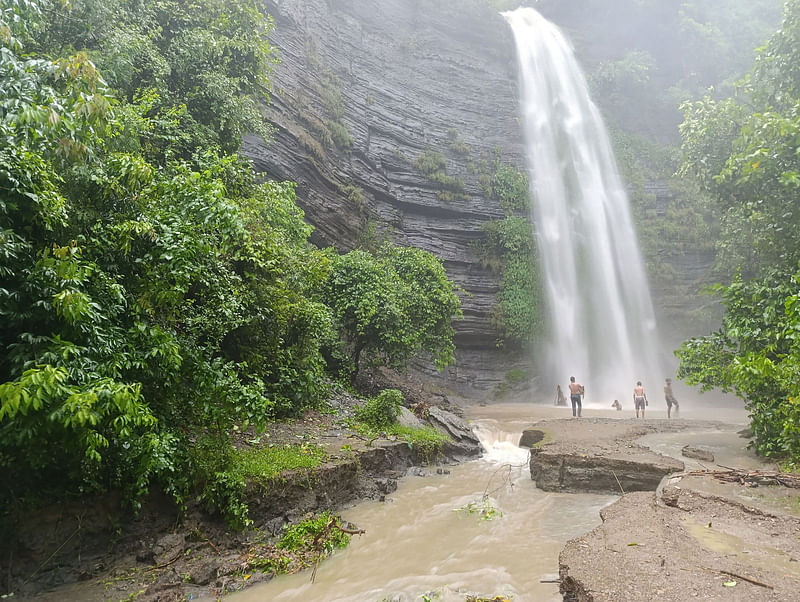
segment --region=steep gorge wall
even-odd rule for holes
[[[462,296],[464,319],[456,324],[457,363],[439,377],[442,385],[462,392],[503,391],[507,386],[505,375],[510,368],[529,369],[533,359],[497,350],[491,317],[500,276],[482,266],[470,243],[483,237],[482,224],[504,216],[498,203],[488,198],[482,184],[499,148],[504,162],[523,167],[524,159],[518,113],[517,68],[511,32],[502,17],[480,1],[430,0],[268,0],[265,5],[277,24],[271,39],[282,57],[272,76],[273,96],[267,112],[276,129],[274,138],[266,144],[252,137],[245,142],[244,152],[269,178],[297,180],[297,200],[315,230],[312,241],[346,251],[377,236],[386,236],[394,243],[424,248],[442,259],[448,274],[467,293]],[[446,157],[446,174],[463,185],[463,191],[451,196],[414,165],[420,157],[435,151]],[[436,372],[422,362],[415,368],[432,375]]]

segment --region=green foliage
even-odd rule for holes
[[[446,173],[446,159],[441,153],[429,150],[424,152],[416,159],[415,164],[416,168],[438,187],[437,197],[446,202],[468,198],[465,192],[465,188],[464,184],[461,180]]]
[[[650,53],[640,50],[631,50],[618,60],[601,62],[592,74],[591,85],[596,96],[603,99],[605,103],[616,105],[624,104],[636,99],[645,99],[651,74],[655,66],[655,60]]]
[[[355,418],[358,422],[356,426],[368,434],[378,436],[382,434],[406,441],[411,448],[419,452],[425,462],[430,462],[441,452],[443,445],[452,439],[446,434],[441,432],[430,426],[419,428],[399,425],[397,421],[403,400],[403,395],[399,390],[391,389],[382,390],[378,396],[370,398],[356,411]]]
[[[293,573],[316,564],[337,549],[346,547],[349,543],[350,535],[344,531],[340,517],[325,511],[319,515],[310,517],[296,524],[287,527],[276,545],[266,544],[251,549],[243,567],[279,574]]]
[[[291,445],[260,447],[237,450],[234,456],[233,473],[249,480],[265,485],[286,471],[306,471],[318,467],[325,459],[326,455],[323,449],[313,444],[304,444],[302,445]]]
[[[500,336],[497,344],[528,345],[540,330],[540,289],[536,267],[534,263],[535,252],[532,229],[527,218],[510,216],[500,221],[487,222],[483,227],[488,238],[475,248],[486,265],[502,272],[498,297],[498,305],[493,316],[493,323]]]
[[[456,510],[467,515],[477,515],[481,520],[488,521],[499,519],[503,516],[502,512],[496,508],[489,497],[484,495],[479,502],[473,501]]]
[[[418,452],[426,463],[430,463],[440,454],[445,443],[452,441],[450,436],[438,430],[431,426],[426,426],[419,428],[394,424],[387,429],[387,435],[396,437],[407,442],[410,447]]]
[[[333,516],[330,512],[326,511],[319,515],[302,521],[286,528],[285,532],[278,542],[277,547],[289,551],[300,551],[310,549],[321,549],[323,557],[328,555],[336,549],[344,548],[349,544],[350,536],[339,528],[342,520],[337,516]]]
[[[516,212],[527,211],[530,205],[530,194],[528,177],[525,173],[515,167],[501,162],[498,157],[495,164],[495,170],[491,180],[491,195],[498,200],[505,213],[509,215]]]
[[[395,424],[400,413],[400,409],[403,399],[403,395],[399,390],[393,389],[385,389],[378,395],[367,400],[364,405],[358,408],[355,415],[356,420],[363,423],[370,429],[377,431],[384,430]]]
[[[791,278],[774,269],[761,278],[745,281],[738,276],[728,287],[717,287],[726,309],[722,329],[710,335],[686,341],[676,353],[681,361],[678,376],[706,390],[715,387],[734,392],[745,400],[750,413],[757,452],[767,456],[787,459],[796,464],[800,461],[800,405],[797,394],[800,383],[800,348],[797,335],[800,331],[800,273]]]
[[[468,156],[471,151],[470,146],[460,139],[459,132],[454,128],[450,128],[447,133],[448,139],[448,148],[454,153],[460,155]]]
[[[681,361],[679,375],[704,389],[719,387],[743,397],[749,407],[757,451],[765,455],[782,458],[795,465],[800,461],[799,413],[797,399],[800,358],[796,341],[800,320],[798,312],[798,264],[800,257],[798,201],[800,197],[800,156],[796,153],[800,134],[800,91],[796,59],[800,54],[800,1],[790,0],[785,5],[783,26],[760,51],[756,64],[748,78],[741,83],[739,95],[718,102],[710,98],[684,106],[685,120],[681,130],[684,140],[683,173],[694,176],[711,197],[720,217],[721,231],[717,249],[721,269],[737,274],[730,285],[716,287],[726,309],[721,329],[709,335],[686,341],[676,353]]]
[[[328,388],[322,349],[334,335],[331,311],[313,296],[329,275],[327,257],[306,245],[310,230],[295,203],[293,183],[256,183],[248,162],[214,148],[213,143],[238,149],[241,134],[254,126],[236,99],[261,90],[269,20],[240,3],[168,3],[74,3],[71,8],[29,2],[4,9],[0,73],[5,84],[0,113],[0,263],[0,482],[3,500],[46,488],[61,494],[120,488],[133,506],[156,483],[182,503],[194,482],[215,482],[226,507],[234,507],[242,481],[209,463],[192,463],[188,433],[214,432],[220,438],[236,425],[260,425],[277,416],[293,414],[324,399]],[[169,69],[125,74],[123,67],[146,68],[146,62],[128,63],[119,55],[132,49],[111,39],[123,34],[162,57]],[[225,70],[230,105],[217,96],[213,110],[203,107],[211,88],[198,92],[183,77],[207,83],[217,69]],[[58,55],[74,47],[87,48],[105,64],[118,91],[112,92],[85,53]],[[40,57],[22,53],[34,30]],[[169,32],[150,19],[169,25]]]
[[[460,303],[440,261],[430,253],[417,249],[384,245],[374,255],[364,250],[356,250],[341,256],[331,257],[332,272],[323,292],[323,297],[332,310],[349,358],[349,365],[339,365],[340,371],[352,370],[355,377],[363,354],[373,365],[383,364],[402,368],[411,357],[420,352],[429,352],[440,369],[453,361],[454,353],[452,321],[461,317]]]
[[[238,152],[241,136],[249,131],[268,137],[269,130],[258,105],[267,101],[269,94],[268,78],[276,53],[267,40],[273,25],[271,18],[263,14],[259,3],[248,0],[162,0],[144,3],[133,0],[81,0],[71,2],[56,2],[47,13],[46,34],[38,37],[39,49],[67,55],[77,50],[86,50],[122,98],[131,101],[145,88],[151,87],[159,98],[150,109],[150,117],[170,117],[174,122],[168,132],[155,127],[156,136],[164,138],[156,144],[158,151],[185,158],[193,149],[219,147],[225,152]]]
[[[252,524],[246,499],[248,484],[253,483],[265,487],[287,471],[310,471],[320,465],[326,458],[325,451],[314,445],[290,445],[246,448],[236,449],[226,435],[200,437],[190,452],[188,462],[192,475],[192,480],[200,490],[199,500],[209,509],[219,512],[233,529],[242,529]]]

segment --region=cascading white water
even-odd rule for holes
[[[665,374],[660,359],[656,324],[649,288],[628,207],[628,201],[600,112],[589,96],[588,87],[569,43],[559,29],[530,7],[503,13],[514,33],[520,67],[521,101],[533,198],[532,213],[547,300],[550,330],[542,367],[551,378],[553,391],[557,383],[565,384],[571,374],[586,387],[586,401],[605,404],[616,398],[627,399],[637,379],[656,391]]]
[[[498,420],[485,420],[476,422],[471,425],[484,450],[481,460],[496,464],[508,464],[512,466],[524,467],[527,472],[530,451],[518,446],[524,425],[520,425],[518,431],[510,431],[498,425]]]

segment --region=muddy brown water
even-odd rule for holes
[[[364,502],[341,513],[344,518],[367,532],[352,538],[350,545],[320,564],[313,585],[308,572],[281,577],[225,598],[232,602],[297,601],[354,602],[407,602],[431,599],[446,602],[463,602],[467,593],[486,596],[505,595],[516,601],[561,601],[557,584],[545,582],[557,578],[559,553],[566,541],[590,530],[600,523],[599,510],[618,498],[609,495],[549,493],[538,490],[530,478],[527,452],[517,446],[521,432],[537,418],[569,416],[566,409],[528,404],[504,404],[468,408],[471,423],[487,451],[481,459],[448,468],[450,474],[436,474],[435,467],[425,476],[408,476],[400,480],[398,490],[382,502]],[[710,443],[717,454],[732,462],[753,456],[743,448],[746,442],[734,434],[747,421],[744,411],[691,411],[687,417],[723,420],[735,425],[708,439],[708,433],[693,433],[688,442],[678,434],[651,434],[649,442],[657,450],[680,458],[680,446],[689,443]],[[485,493],[496,515],[490,520],[466,508],[481,508]],[[589,408],[583,414],[629,418],[629,413]],[[665,412],[653,410],[651,418],[665,418]]]
[[[409,476],[401,479],[397,490],[383,502],[365,502],[341,513],[344,518],[367,532],[352,538],[350,545],[320,564],[313,585],[308,572],[278,578],[226,598],[232,602],[261,602],[269,600],[323,601],[330,602],[395,600],[401,602],[419,601],[435,592],[437,600],[463,602],[466,593],[513,596],[514,600],[560,601],[557,584],[540,582],[557,578],[559,553],[565,542],[600,524],[599,510],[617,498],[607,495],[546,493],[536,489],[529,475],[528,452],[517,447],[523,429],[531,423],[531,405],[477,407],[470,410],[472,424],[487,451],[481,459],[446,468],[450,474],[437,474],[433,467],[427,476]],[[467,507],[482,508],[484,493],[497,516],[483,518],[479,512],[468,512]]]

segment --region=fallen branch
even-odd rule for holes
[[[617,477],[616,473],[612,470],[612,473],[622,493],[622,495],[625,495],[625,492],[618,478]]]
[[[676,477],[689,476],[710,476],[725,482],[732,482],[747,485],[779,485],[790,488],[800,488],[800,475],[778,472],[780,471],[764,471],[760,470],[748,471],[741,469],[726,468],[725,470],[712,470],[688,471],[672,475]]]
[[[338,526],[339,530],[344,533],[351,535],[356,535],[365,534],[366,532],[365,530],[361,529],[350,530],[340,526]]]
[[[38,567],[23,583],[24,586],[33,579],[43,567],[49,563],[52,558],[58,554],[61,550],[82,528],[82,515],[76,515],[78,525],[74,532],[44,561]]]
[[[718,572],[728,575],[759,586],[773,590],[775,588],[772,586],[764,583],[751,578],[734,573],[726,570],[718,569]]]
[[[181,550],[174,558],[164,563],[145,569],[148,571],[153,571],[160,570],[169,566],[185,555],[185,551]]]

